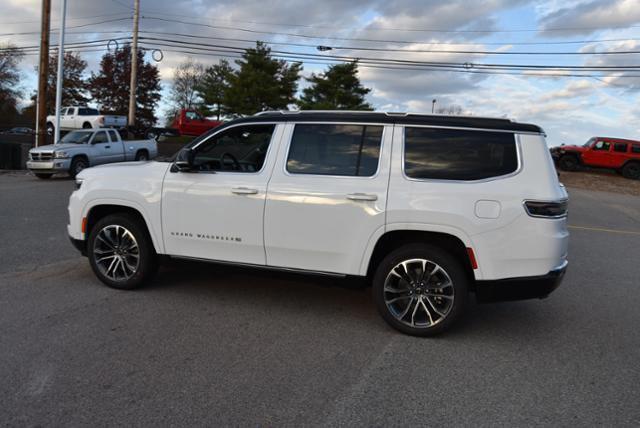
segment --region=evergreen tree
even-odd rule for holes
[[[111,114],[128,115],[131,66],[131,45],[126,45],[122,48],[117,50],[113,53],[106,53],[102,58],[99,73],[92,73],[89,81],[89,91],[100,108]],[[137,54],[138,70],[136,92],[136,124],[145,127],[154,125],[157,120],[155,109],[161,97],[161,88],[158,68],[154,65],[144,61],[144,53],[140,49]]]
[[[357,66],[357,62],[353,62],[333,65],[329,67],[325,73],[319,75],[313,74],[305,80],[311,83],[311,86],[303,90],[303,94],[298,103],[301,109],[306,110],[373,110],[372,106],[366,102],[365,97],[371,90],[362,85],[357,75],[358,70]]]
[[[224,92],[223,104],[225,113],[235,116],[240,115],[250,115],[261,111],[279,109],[285,109],[291,104],[295,102],[295,95],[298,85],[299,74],[302,68],[300,63],[288,65],[286,61],[273,59],[270,54],[271,49],[262,42],[257,42],[256,47],[247,49],[243,54],[241,60],[235,60],[239,70],[229,76],[229,86]]]
[[[227,60],[222,59],[219,63],[206,69],[197,90],[200,97],[203,101],[204,106],[208,109],[202,112],[208,115],[214,113],[219,121],[223,111],[226,110],[224,103],[225,92],[228,91],[230,78],[234,71]]]

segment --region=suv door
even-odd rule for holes
[[[585,151],[582,156],[583,162],[587,165],[606,167],[610,165],[610,158],[609,154],[611,146],[610,142],[602,140],[598,140],[596,143],[591,146],[589,150]]]
[[[230,126],[209,136],[193,146],[193,171],[181,173],[174,165],[165,176],[162,197],[162,214],[163,236],[166,252],[171,255],[261,265],[265,264],[263,232],[263,216],[267,185],[273,166],[277,147],[284,125],[258,123]]]
[[[376,124],[324,123],[298,123],[288,125],[283,153],[279,157],[268,190],[265,213],[265,247],[268,265],[281,267],[356,275],[361,273],[363,255],[371,238],[384,231],[392,132],[393,126]]]

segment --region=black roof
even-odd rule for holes
[[[319,122],[323,121],[336,122],[344,121],[353,122],[369,122],[396,124],[442,126],[450,127],[473,128],[492,130],[505,130],[519,132],[543,133],[542,129],[536,125],[514,122],[508,119],[474,117],[470,116],[457,116],[435,115],[402,113],[368,112],[338,111],[267,111],[256,115],[235,120],[229,123],[258,122],[285,122],[289,121],[304,122]]]

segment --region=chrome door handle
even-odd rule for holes
[[[258,190],[244,187],[237,187],[231,189],[231,192],[238,195],[249,195],[258,194]]]
[[[358,201],[376,201],[378,198],[378,196],[374,194],[356,193],[351,193],[353,194],[348,194],[346,197],[351,200]]]

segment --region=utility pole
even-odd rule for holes
[[[57,71],[56,99],[55,106],[55,131],[54,144],[60,140],[60,116],[63,86],[64,62],[64,47],[66,12],[66,6],[67,0],[61,0],[61,20],[59,32],[58,58]]]
[[[42,144],[46,144],[46,120],[47,112],[46,107],[47,101],[46,97],[48,78],[49,46],[51,6],[51,0],[42,0],[41,31],[40,55],[38,71],[39,73],[37,103],[36,143],[36,147]]]
[[[131,56],[131,62],[130,93],[129,101],[128,124],[132,128],[135,124],[136,96],[137,76],[137,62],[138,40],[139,14],[140,0],[134,0],[134,15]]]

